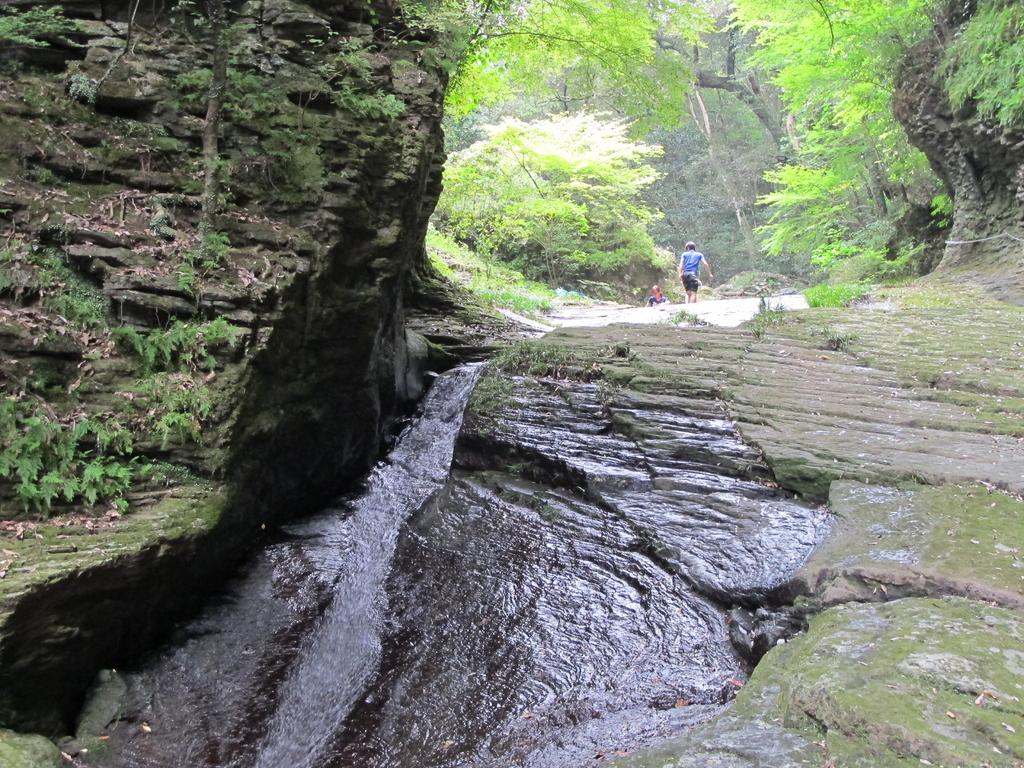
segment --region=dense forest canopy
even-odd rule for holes
[[[537,0],[484,8],[463,40],[466,53],[454,77],[448,104],[450,147],[459,153],[506,118],[541,123],[565,115],[591,114],[596,131],[600,120],[627,121],[632,140],[662,146],[662,154],[647,160],[660,178],[638,194],[638,203],[658,212],[646,225],[657,246],[678,250],[684,240],[695,239],[719,261],[725,276],[749,269],[779,271],[813,278],[851,281],[889,279],[929,271],[941,257],[943,234],[953,215],[953,201],[921,151],[913,146],[894,113],[894,94],[900,69],[914,47],[936,33],[936,17],[945,5],[937,0],[839,0],[642,3],[619,0],[591,3]],[[941,72],[954,108],[969,107],[1007,127],[1022,123],[1021,7],[1005,0],[983,0],[967,23],[956,29]],[[483,248],[538,275],[543,265],[525,265],[520,253]],[[457,206],[458,183],[448,191],[441,211]],[[466,155],[456,154],[458,174],[466,173]],[[450,233],[474,246],[473,238],[454,230]]]

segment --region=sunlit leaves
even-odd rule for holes
[[[0,47],[7,44],[35,47],[43,47],[49,45],[48,40],[75,30],[77,26],[76,22],[68,19],[63,15],[63,9],[59,6],[45,7],[9,8],[0,9]]]
[[[696,43],[700,32],[709,28],[710,18],[694,5],[678,2],[635,0],[527,0],[509,12],[492,14],[483,23],[450,92],[448,107],[453,116],[462,117],[477,107],[523,93],[555,93],[576,106],[602,102],[648,124],[672,125],[682,117],[685,91],[693,76],[689,59],[658,45],[658,39],[669,37],[689,45]]]
[[[763,232],[769,253],[797,252],[807,256],[827,250],[831,253],[855,253],[883,248],[890,233],[889,220],[900,211],[901,200],[893,199],[892,188],[933,184],[924,155],[911,147],[891,108],[896,78],[900,63],[914,44],[931,32],[935,0],[796,0],[784,3],[773,0],[735,0],[736,19],[743,28],[756,32],[759,46],[753,62],[771,70],[787,106],[797,120],[799,149],[796,161],[769,176],[777,190],[762,199],[772,207],[772,218]]]
[[[626,122],[583,113],[528,123],[509,118],[487,129],[487,137],[450,157],[438,211],[442,227],[484,254],[511,261],[528,276],[556,283],[589,270],[599,272],[622,267],[633,259],[651,260],[654,248],[645,226],[657,216],[642,202],[642,193],[658,176],[646,161],[660,153],[660,148],[630,141]]]

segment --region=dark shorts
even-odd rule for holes
[[[694,292],[698,291],[700,284],[698,277],[695,274],[685,273],[682,278],[684,287],[687,292]]]

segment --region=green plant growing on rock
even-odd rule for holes
[[[263,121],[279,113],[283,108],[286,95],[273,79],[265,75],[249,72],[229,66],[223,107],[225,118],[235,123],[248,124],[254,121],[262,126]],[[179,95],[177,103],[182,108],[197,113],[203,108],[212,78],[212,70],[207,67],[191,69],[178,75],[174,82]]]
[[[137,383],[135,392],[143,397],[148,407],[146,418],[148,430],[159,436],[162,450],[173,442],[188,443],[202,443],[202,426],[211,413],[213,405],[208,387],[189,373],[159,373]]]
[[[31,248],[12,245],[0,250],[0,294],[6,293],[16,300],[30,303],[38,299],[46,309],[56,313],[76,327],[85,330],[95,330],[107,326],[107,301],[102,292],[71,269],[62,253],[51,248]]]
[[[193,265],[185,261],[177,267],[175,271],[176,283],[180,290],[193,296],[196,296],[199,276],[197,271]]]
[[[590,381],[600,378],[603,374],[598,360],[587,358],[571,349],[558,345],[524,341],[509,345],[496,355],[493,362],[497,370],[509,373]]]
[[[43,186],[52,187],[59,184],[59,180],[57,176],[51,169],[41,165],[31,165],[26,172],[26,176],[32,181]]]
[[[824,341],[825,347],[833,351],[846,351],[854,341],[858,338],[856,334],[831,326],[824,327],[816,332]]]
[[[166,329],[153,329],[144,333],[129,327],[114,328],[111,334],[122,347],[138,356],[146,373],[159,370],[170,371],[213,371],[217,366],[217,361],[211,350],[227,345],[234,340],[237,330],[221,316],[212,321],[200,324],[185,322],[175,319]]]
[[[94,105],[98,94],[98,88],[96,82],[84,74],[79,72],[71,75],[68,80],[67,87],[67,93],[74,100],[80,103]]]
[[[748,327],[756,340],[762,340],[766,337],[768,330],[782,322],[785,316],[785,310],[771,309],[762,301],[762,305],[760,310],[756,316],[749,322]]]
[[[101,291],[76,276],[69,279],[60,293],[55,295],[48,301],[48,305],[56,312],[76,326],[92,330],[106,327],[108,322],[107,312],[108,301]]]
[[[709,324],[691,312],[686,310],[679,310],[668,318],[668,323],[674,325],[706,326]]]
[[[332,101],[342,109],[358,118],[392,120],[406,113],[406,103],[392,93],[383,93],[374,82],[374,58],[364,42],[335,35],[328,39],[307,36],[306,42],[315,49],[333,49],[317,69],[317,74],[323,78]],[[309,94],[309,101],[313,100],[322,93],[317,91]]]
[[[958,34],[956,42],[948,47],[944,66],[950,98],[955,108],[961,108],[970,100],[974,100],[982,117],[995,119],[1004,126],[1024,124],[1024,11],[1024,7],[1013,0],[983,0],[979,5],[978,11]]]
[[[249,72],[230,66],[226,73],[222,107],[225,120],[233,124],[243,124],[256,129],[260,135],[258,143],[243,149],[236,165],[218,160],[218,172],[226,174],[230,169],[241,176],[273,187],[281,198],[289,202],[307,202],[319,196],[325,183],[325,173],[320,147],[319,130],[314,123],[306,124],[304,108],[289,101],[287,82],[258,73]],[[179,75],[175,81],[182,107],[194,112],[199,111],[211,88],[212,70],[200,68]],[[315,94],[307,97],[310,102]]]
[[[198,246],[185,250],[182,254],[182,265],[189,267],[194,271],[201,270],[207,272],[223,267],[230,252],[230,242],[227,235],[218,231],[209,231],[202,234]]]
[[[407,105],[393,94],[381,92],[374,83],[374,67],[370,52],[360,40],[341,39],[326,41],[315,38],[308,38],[309,43],[317,47],[328,45],[335,48],[336,52],[320,65],[318,72],[328,86],[331,99],[340,108],[357,117],[371,119],[381,118],[394,119],[405,113]]]
[[[132,436],[114,417],[89,417],[82,414],[74,414],[62,420],[26,401],[9,398],[0,401],[0,442],[4,447],[0,452],[0,477],[12,483],[15,494],[26,510],[49,510],[57,500],[67,503],[83,502],[91,506],[102,500],[110,502],[121,511],[127,506],[123,496],[132,484],[133,468],[126,458],[132,449]]]

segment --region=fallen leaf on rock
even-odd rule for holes
[[[680,698],[675,701],[674,706],[676,708],[682,708],[686,707],[690,705],[690,701],[684,698]]]

